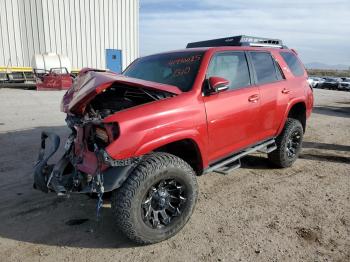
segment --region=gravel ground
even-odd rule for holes
[[[306,132],[303,153],[293,167],[281,170],[270,167],[264,154],[254,154],[243,159],[243,166],[228,176],[224,176],[213,173],[198,178],[200,193],[196,209],[190,221],[179,234],[167,241],[149,246],[136,246],[125,238],[114,226],[109,202],[104,205],[101,222],[95,220],[95,200],[84,196],[71,196],[68,200],[58,201],[54,194],[45,194],[32,189],[32,166],[37,156],[41,129],[48,129],[64,136],[69,134],[64,122],[64,114],[59,112],[59,104],[62,92],[41,92],[22,90],[0,89],[0,187],[1,191],[0,206],[0,261],[350,261],[350,93],[325,90],[315,90],[315,107]]]

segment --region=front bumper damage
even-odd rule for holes
[[[41,146],[39,152],[38,158],[36,163],[34,166],[34,182],[33,187],[46,193],[50,192],[47,185],[49,176],[52,172],[54,165],[48,165],[47,163],[49,159],[53,156],[58,149],[60,144],[60,138],[56,134],[47,132],[42,132],[41,137]],[[46,147],[46,139],[49,139],[50,143],[50,146],[45,153]]]
[[[121,186],[131,172],[136,166],[140,159],[139,157],[122,160],[116,160],[110,157],[104,149],[95,149],[95,153],[98,165],[95,172],[91,174],[87,174],[81,171],[79,166],[84,160],[74,155],[74,143],[75,137],[74,132],[70,135],[64,147],[64,152],[62,156],[56,164],[49,164],[48,161],[57,151],[60,145],[60,137],[53,133],[44,131],[41,135],[41,144],[37,161],[34,167],[34,188],[42,191],[46,193],[51,192],[56,192],[60,197],[69,195],[71,193],[93,193],[102,194],[105,192],[109,192]]]

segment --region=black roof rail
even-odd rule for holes
[[[237,35],[239,36],[234,36],[230,37],[215,39],[203,41],[188,43],[186,47],[186,48],[207,47],[232,46],[243,46],[264,47],[287,48],[287,47],[283,45],[282,40],[278,39],[267,38],[257,37],[242,35]]]

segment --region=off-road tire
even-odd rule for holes
[[[137,243],[142,244],[151,244],[165,240],[173,236],[181,230],[188,221],[194,209],[197,200],[198,190],[195,173],[193,169],[183,160],[171,154],[159,152],[155,152],[145,156],[129,176],[122,186],[112,192],[111,204],[115,217],[115,222],[117,226],[128,238]],[[141,204],[145,195],[152,186],[159,181],[174,177],[185,185],[187,198],[185,203],[183,212],[177,217],[170,224],[163,228],[151,228],[145,223],[142,217],[142,213]]]
[[[268,154],[268,157],[271,163],[278,167],[283,168],[290,167],[296,160],[299,156],[301,150],[303,135],[303,128],[301,124],[298,120],[292,118],[288,118],[285,124],[284,128],[282,132],[276,139],[277,149]],[[295,132],[298,132],[300,135],[300,140],[299,145],[296,150],[295,155],[292,157],[288,156],[287,151],[287,145],[288,141]]]

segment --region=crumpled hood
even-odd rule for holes
[[[159,90],[178,95],[182,93],[182,92],[178,87],[134,78],[132,78],[110,72],[101,71],[85,69],[80,72],[72,87],[66,92],[63,98],[61,105],[61,111],[66,113],[81,114],[84,112],[85,108],[93,98],[97,95],[110,87],[115,83],[123,84],[132,87],[138,88],[142,88],[154,90]]]

